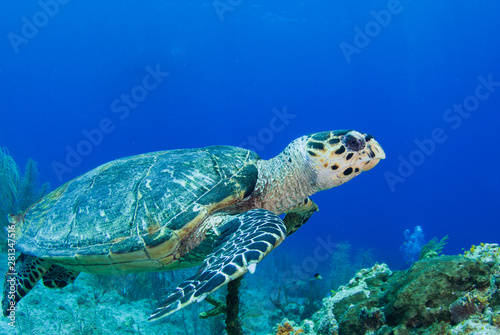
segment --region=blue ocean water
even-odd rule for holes
[[[96,1],[42,0],[38,2],[7,2],[0,14],[0,86],[0,146],[5,147],[21,166],[30,158],[37,160],[41,179],[54,188],[103,163],[121,157],[159,150],[200,147],[217,144],[240,145],[256,151],[264,160],[277,155],[291,140],[309,133],[339,129],[354,129],[374,135],[386,152],[387,160],[343,186],[312,196],[321,209],[301,230],[286,240],[276,251],[293,257],[308,273],[320,272],[329,265],[316,259],[315,251],[346,240],[355,248],[372,249],[375,259],[396,268],[408,267],[400,248],[405,240],[404,231],[421,225],[426,239],[450,235],[444,254],[457,254],[479,242],[498,242],[500,230],[500,153],[498,141],[500,90],[500,5],[494,0],[439,4],[433,1],[391,0],[367,1],[362,4],[336,1],[250,1],[246,0],[186,1]]]

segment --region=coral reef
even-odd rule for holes
[[[186,309],[157,322],[147,322],[155,303],[152,285],[144,279],[148,278],[141,273],[135,282],[145,286],[135,286],[130,289],[143,291],[142,295],[132,294],[122,295],[115,276],[93,275],[82,273],[74,283],[64,288],[55,290],[39,285],[34,287],[32,294],[18,304],[16,313],[15,326],[11,327],[7,324],[8,318],[0,318],[0,334],[118,334],[129,334],[210,335],[219,335],[224,333],[224,316],[220,315],[209,319],[202,320],[197,317],[208,306],[204,303],[193,304],[192,308]],[[189,277],[194,273],[195,269],[178,270],[176,276]],[[98,283],[103,286],[101,295],[96,298],[93,291],[98,289]],[[166,279],[165,286],[175,287],[179,277],[174,282],[168,281],[169,275]],[[3,265],[8,263],[2,258],[0,262],[0,270],[5,270]],[[129,299],[136,296],[137,300]]]
[[[500,294],[497,288],[497,284],[500,277],[500,250],[497,244],[482,244],[474,247],[463,256],[444,256],[428,258],[418,261],[408,270],[392,272],[385,264],[377,264],[371,268],[359,271],[353,279],[332,296],[324,299],[322,308],[312,316],[311,320],[303,320],[299,328],[304,329],[304,335],[349,334],[371,334],[378,335],[401,334],[460,334],[471,333],[478,329],[482,329],[481,334],[500,334]]]
[[[391,287],[384,295],[380,301],[384,306],[384,311],[389,325],[405,324],[409,328],[427,327],[436,322],[452,320],[449,307],[459,295],[464,294],[474,289],[483,290],[489,286],[489,267],[484,263],[458,256],[447,256],[438,258],[422,260],[416,263],[407,271],[403,272],[399,278],[391,283]]]
[[[292,322],[288,321],[285,319],[282,324],[280,324],[277,326],[275,334],[278,335],[295,335],[304,334],[304,330],[301,328],[295,329],[295,327],[291,324],[295,324]]]
[[[463,256],[441,256],[418,261],[407,271],[391,271],[386,264],[377,264],[371,268],[360,270],[350,281],[331,296],[323,299],[322,304],[314,310],[311,316],[299,320],[293,319],[276,319],[276,315],[284,315],[267,297],[274,284],[267,276],[248,276],[241,282],[240,303],[240,315],[243,334],[318,335],[370,334],[374,335],[419,334],[433,335],[476,334],[500,334],[500,293],[497,288],[500,276],[500,248],[495,244],[483,244],[471,247]],[[224,313],[207,319],[199,319],[199,313],[214,306],[205,302],[201,302],[168,317],[160,322],[147,322],[149,315],[160,296],[175,288],[175,284],[194,273],[195,268],[173,272],[118,276],[100,276],[81,274],[76,282],[61,290],[51,290],[41,285],[34,287],[35,292],[20,303],[17,309],[15,331],[8,327],[6,321],[0,323],[0,333],[25,334],[44,332],[48,333],[103,334],[145,334],[166,333],[170,335],[203,334],[219,335],[224,333]],[[0,261],[0,269],[5,271],[6,261]],[[289,300],[306,301],[297,295]],[[272,259],[261,265],[272,267]],[[225,292],[221,291],[217,299],[224,298]]]
[[[312,316],[312,320],[315,325],[314,330],[319,334],[332,334],[337,332],[346,333],[350,332],[354,334],[360,333],[367,328],[363,322],[366,321],[366,316],[359,320],[358,316],[364,308],[363,315],[369,309],[376,307],[374,303],[366,304],[370,297],[378,296],[382,291],[388,279],[393,273],[386,264],[376,264],[372,268],[360,270],[352,280],[345,286],[340,287],[339,291],[333,296],[323,300],[323,308]],[[352,324],[350,320],[354,314],[357,324]]]

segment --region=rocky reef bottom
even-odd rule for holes
[[[415,262],[407,271],[392,271],[383,263],[359,271],[347,284],[322,299],[333,286],[332,281],[315,279],[304,283],[305,291],[278,290],[277,277],[284,270],[277,266],[285,262],[272,254],[259,264],[260,275],[245,275],[240,292],[240,315],[244,334],[259,335],[345,335],[470,334],[500,334],[500,247],[496,244],[483,244],[473,247],[463,255],[433,257]],[[183,278],[191,276],[196,268],[173,272],[115,276],[96,276],[82,273],[74,283],[62,289],[50,289],[38,284],[17,306],[14,320],[0,317],[0,334],[118,334],[219,335],[226,334],[223,315],[207,319],[199,319],[199,314],[213,307],[205,301],[188,307],[157,322],[147,322],[148,317],[163,294],[170,292]],[[6,272],[6,254],[1,254],[0,271]],[[214,298],[225,299],[226,289],[219,289]],[[323,291],[315,291],[320,283],[325,286]]]
[[[341,287],[329,297],[323,299],[322,306],[310,319],[303,320],[300,324],[284,319],[274,330],[274,334],[281,335],[332,335],[371,334],[375,335],[440,334],[500,334],[500,294],[498,289],[500,274],[500,247],[496,244],[483,244],[473,247],[462,256],[442,256],[420,260],[404,271],[391,271],[386,264],[377,264],[371,268],[362,270],[346,285]]]

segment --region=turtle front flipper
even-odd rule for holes
[[[29,256],[21,253],[15,262],[15,267],[10,267],[5,277],[2,306],[4,316],[8,316],[12,312],[14,312],[16,304],[30,291],[47,271],[47,267],[51,266],[44,260],[33,256]]]
[[[282,219],[268,210],[256,209],[236,216],[229,220],[217,229],[218,238],[211,253],[206,257],[203,264],[197,274],[183,282],[154,312],[149,319],[150,321],[162,318],[194,302],[200,302],[209,294],[231,281],[241,276],[248,271],[254,272],[257,264],[274,248],[278,246],[286,237],[286,226]]]
[[[314,213],[319,210],[315,202],[310,199],[311,198],[306,198],[299,204],[295,206],[289,210],[284,218],[284,222],[286,226],[287,230],[287,237],[293,233],[299,229],[303,224],[305,224]]]

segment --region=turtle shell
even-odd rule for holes
[[[226,146],[212,146],[207,148],[164,151],[139,155],[116,160],[103,165],[63,185],[43,198],[21,215],[13,217],[11,221],[16,222],[17,244],[19,250],[26,254],[46,259],[74,270],[95,273],[117,273],[157,271],[174,267],[174,263],[204,240],[207,227],[203,223],[214,212],[238,202],[253,192],[258,174],[256,163],[260,158],[253,152],[241,148]]]

